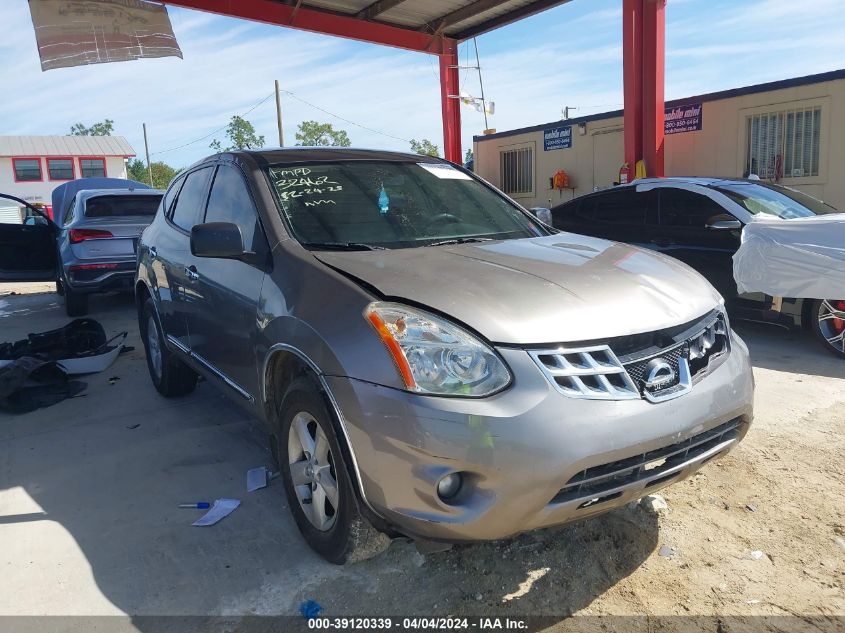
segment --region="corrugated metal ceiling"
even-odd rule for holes
[[[304,0],[300,2],[290,1],[286,3],[318,10],[324,10],[425,32],[438,33],[458,39],[474,36],[507,23],[564,3],[571,0],[372,0]]]

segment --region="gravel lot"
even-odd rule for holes
[[[343,568],[328,565],[309,551],[297,534],[278,481],[259,493],[244,493],[245,470],[271,461],[261,429],[205,382],[188,398],[168,402],[158,396],[149,383],[130,298],[112,295],[92,300],[92,316],[101,320],[109,333],[129,329],[129,344],[137,346],[102,374],[88,377],[86,395],[23,416],[0,416],[0,615],[294,614],[304,600],[317,600],[328,614],[430,614],[548,615],[564,627],[566,615],[845,615],[845,458],[845,364],[826,353],[808,337],[764,326],[738,325],[751,349],[757,383],[756,421],[745,441],[730,455],[706,466],[696,477],[660,491],[669,509],[629,506],[588,522],[521,536],[511,541],[467,546],[422,557],[409,542],[397,542],[375,560]],[[0,285],[0,340],[11,340],[67,322],[58,297],[49,293],[9,295],[33,289]],[[176,508],[177,503],[217,497],[241,497],[243,506],[216,527],[201,529],[188,526],[197,513]]]

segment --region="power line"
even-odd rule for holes
[[[374,133],[408,143],[410,143],[410,140],[387,133],[361,124],[343,117],[303,99],[292,92],[284,90],[282,92],[311,107],[337,119],[349,124]]]
[[[227,124],[201,137],[194,140],[175,147],[170,148],[151,153],[151,155],[155,155],[162,154],[178,150],[189,146],[206,139],[224,130],[229,126]],[[242,117],[250,113],[274,96],[276,92],[271,92],[270,94],[262,99],[242,114]]]
[[[408,143],[411,141],[364,125],[338,115],[312,103],[287,90],[282,90],[282,92],[307,105],[330,116],[349,124],[374,133]],[[226,129],[229,125],[227,124],[201,137],[180,145],[163,150],[153,152],[149,155],[158,155],[182,149],[201,141],[205,140]],[[275,95],[275,90],[259,101],[247,110],[241,114],[242,117],[252,112]]]

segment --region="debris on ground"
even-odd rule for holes
[[[113,376],[109,378],[108,377],[108,382],[110,385],[114,385],[116,382],[120,380],[120,377],[118,376]]]
[[[130,430],[133,430],[139,427],[140,427],[140,423],[136,423],[128,426],[126,428]]]
[[[745,506],[746,510],[747,510],[753,513],[757,511],[757,507],[755,505],[751,504],[746,504]]]
[[[268,471],[266,467],[262,466],[262,467],[253,468],[247,471],[247,492],[252,492],[266,487],[268,482]]]
[[[664,557],[672,557],[675,553],[675,549],[671,547],[666,545],[662,545],[658,552],[659,556]]]
[[[323,610],[322,606],[314,600],[308,600],[300,604],[299,610],[301,615],[305,618],[309,619],[317,617]]]
[[[0,368],[0,410],[16,413],[25,413],[53,405],[63,400],[77,396],[87,387],[86,383],[69,379],[68,374],[58,363],[27,356],[25,356],[11,361]]]
[[[757,550],[753,550],[746,553],[743,558],[750,560],[760,560],[764,555],[763,551]]]
[[[207,513],[191,524],[195,526],[201,527],[214,525],[215,524],[233,512],[240,504],[240,500],[234,499],[217,499]]]
[[[97,320],[84,318],[74,320],[60,328],[38,333],[31,333],[24,339],[13,342],[0,343],[0,366],[9,364],[15,360],[26,357],[33,357],[40,360],[56,362],[70,375],[102,372],[110,366],[121,352],[128,332],[122,332],[108,340],[102,325]]]
[[[655,494],[644,497],[640,500],[640,505],[656,513],[667,513],[671,511],[663,496]]]

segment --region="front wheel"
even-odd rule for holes
[[[817,337],[825,347],[829,351],[840,358],[845,359],[845,300],[818,300],[813,303],[811,311],[811,328]]]
[[[356,494],[336,436],[329,412],[317,387],[308,377],[295,379],[285,393],[277,414],[275,439],[285,491],[291,511],[301,533],[311,548],[331,563],[340,564],[355,562],[369,558],[383,551],[390,543],[390,538],[375,529],[360,513]]]

